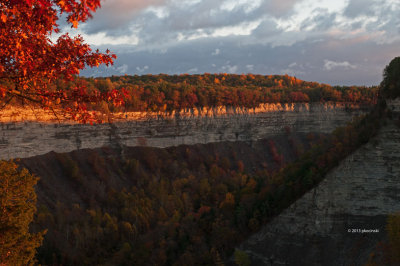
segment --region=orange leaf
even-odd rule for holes
[[[7,16],[5,14],[1,14],[0,18],[3,23],[6,23],[7,19]]]

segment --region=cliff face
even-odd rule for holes
[[[294,132],[316,132],[327,133],[349,121],[354,117],[367,112],[369,108],[342,104],[328,104],[315,103],[311,104],[264,104],[257,108],[214,108],[192,109],[171,113],[136,113],[116,114],[112,123],[92,125],[83,125],[65,121],[58,122],[50,115],[44,112],[33,113],[20,110],[11,110],[2,113],[0,121],[0,159],[23,158],[43,154],[51,151],[60,152],[67,152],[78,149],[108,146],[142,146],[165,147],[186,144],[206,143],[224,141],[249,140],[256,140],[283,133],[289,128]]]
[[[378,241],[385,238],[386,215],[400,211],[400,136],[400,130],[394,121],[389,121],[387,125],[382,128],[377,136],[342,162],[338,167],[328,174],[324,180],[315,188],[310,191],[275,218],[260,231],[252,236],[239,247],[251,257],[254,265],[363,265],[368,259],[369,254],[373,251]]]

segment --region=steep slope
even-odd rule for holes
[[[96,148],[106,146],[121,147],[122,145],[131,146],[169,147],[184,144],[190,145],[194,144],[227,141],[243,141],[256,140],[284,134],[287,128],[293,132],[310,133],[308,132],[329,133],[337,127],[344,125],[355,117],[366,113],[373,107],[339,103],[311,103],[279,104],[263,104],[256,108],[217,107],[213,108],[188,109],[173,113],[135,112],[120,114],[120,120],[116,119],[112,124],[108,123],[92,125],[73,124],[67,121],[60,123],[49,120],[49,114],[43,114],[37,118],[27,111],[11,110],[7,113],[3,111],[0,117],[0,159],[23,158],[44,154],[51,151],[60,152],[69,152],[77,149]],[[20,122],[26,120],[32,122]]]
[[[326,135],[285,134],[287,135],[251,142],[227,142],[179,146],[166,148],[138,147],[87,149],[61,154],[52,152],[47,154],[30,158],[21,159],[20,163],[34,173],[41,177],[37,186],[38,202],[38,214],[33,228],[38,230],[49,229],[43,244],[39,251],[39,262],[46,265],[76,265],[82,263],[86,265],[119,265],[124,262],[130,265],[191,265],[202,262],[208,265],[214,261],[216,251],[224,260],[227,252],[251,230],[255,230],[259,223],[257,219],[253,219],[252,206],[256,204],[257,194],[263,182],[267,181],[272,171],[284,164],[292,161],[311,146],[327,139]]]
[[[388,214],[400,211],[400,136],[400,130],[394,120],[390,120],[380,131],[378,135],[343,161],[339,166],[329,173],[319,185],[310,191],[266,225],[257,233],[241,244],[239,248],[248,254],[254,265],[361,265],[366,262],[378,241],[384,239],[386,218]]]

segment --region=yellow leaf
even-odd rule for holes
[[[78,26],[78,21],[74,20],[76,21],[72,21],[73,27],[73,28],[77,28]]]

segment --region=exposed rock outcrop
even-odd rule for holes
[[[390,120],[372,140],[344,160],[339,166],[329,173],[319,185],[307,193],[246,241],[238,248],[244,251],[251,257],[253,265],[363,265],[367,260],[369,255],[374,249],[378,241],[385,239],[385,225],[387,215],[396,212],[400,212],[400,130],[395,121]]]
[[[334,103],[300,103],[296,104],[264,104],[252,109],[227,107],[182,110],[174,113],[126,113],[115,114],[113,124],[82,125],[66,121],[56,122],[54,116],[45,112],[32,112],[17,110],[4,111],[1,115],[0,124],[0,159],[23,158],[43,154],[51,151],[64,152],[85,148],[96,148],[104,146],[142,146],[165,147],[186,144],[206,143],[224,141],[249,140],[255,140],[281,134],[288,130],[305,133],[314,132],[329,133],[337,127],[345,124],[354,117],[367,112],[370,108],[350,104]]]

